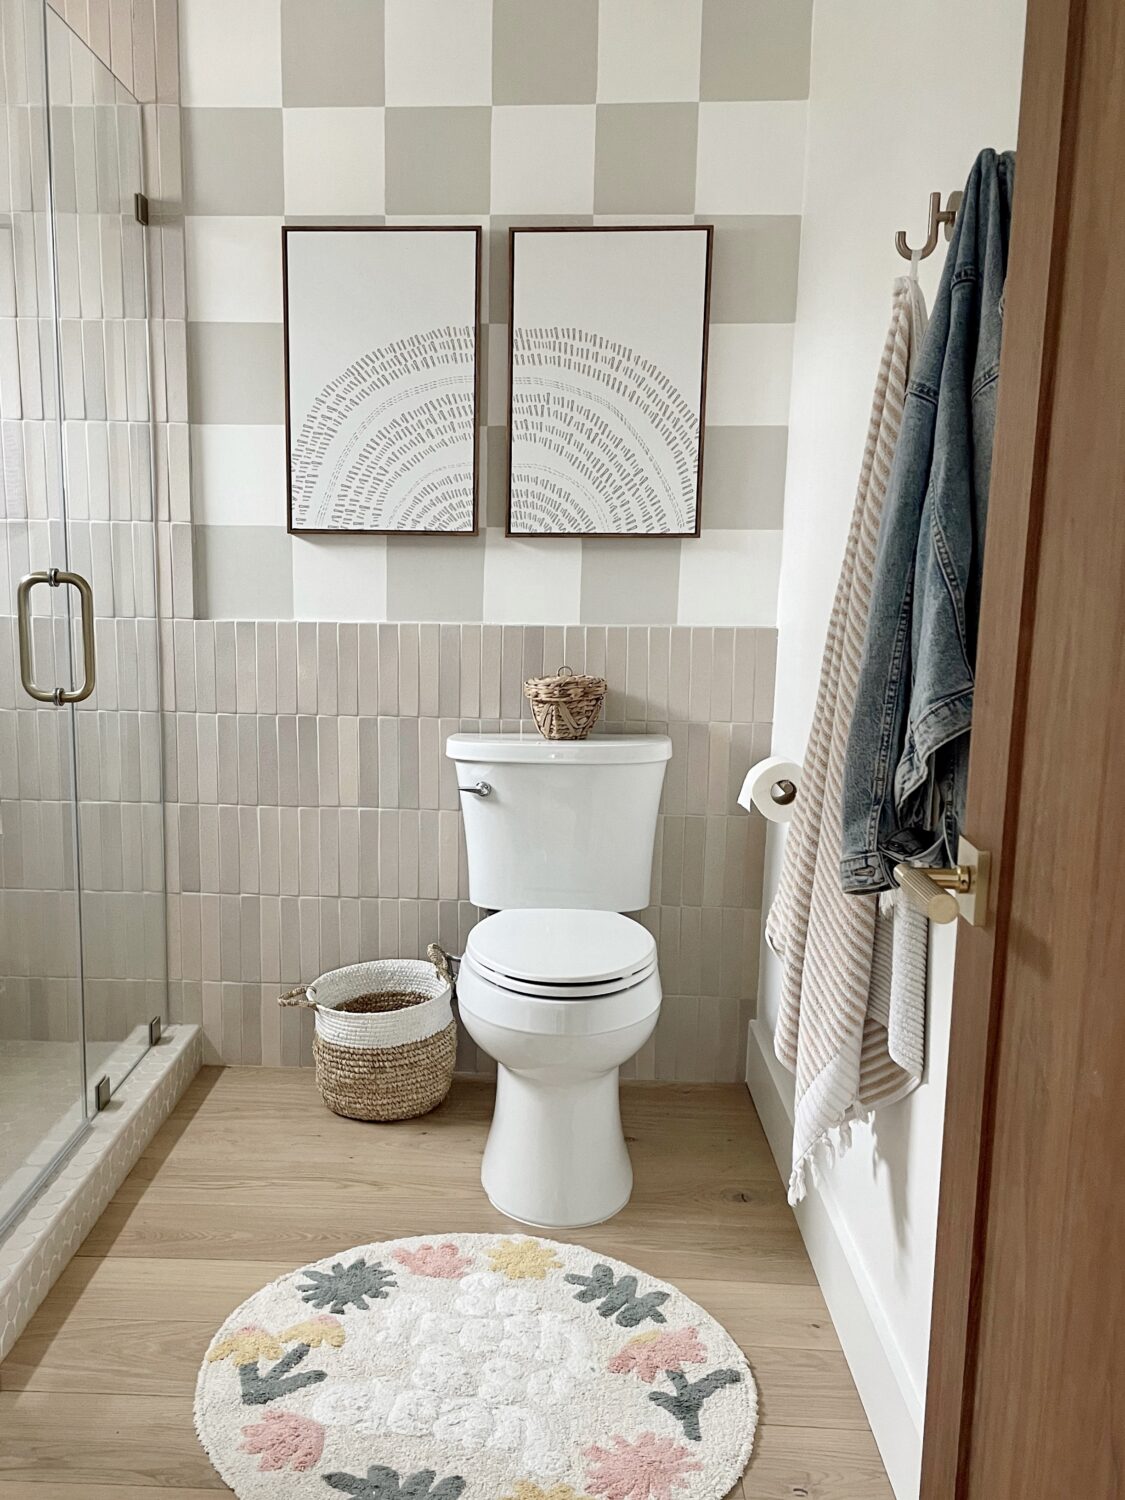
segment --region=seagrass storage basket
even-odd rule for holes
[[[442,1103],[451,1086],[456,1050],[456,1025],[451,1011],[452,974],[444,951],[431,944],[429,960],[378,960],[331,971],[308,985],[278,997],[281,1006],[305,1006],[315,1010],[313,1050],[317,1083],[325,1104],[336,1114],[357,1120],[389,1122],[422,1115]]]
[[[607,688],[606,679],[574,673],[571,668],[563,665],[555,675],[527,679],[524,685],[524,693],[530,704],[534,720],[541,735],[550,740],[584,740],[599,717]]]

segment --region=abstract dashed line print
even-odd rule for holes
[[[472,326],[434,328],[365,354],[325,385],[304,418],[293,444],[291,463],[293,529],[383,531],[470,531],[473,524],[475,393],[475,342]]]
[[[480,230],[475,227],[287,226],[284,231],[286,371],[289,456],[289,523],[291,532],[472,533],[476,524],[478,354]]]
[[[516,535],[692,536],[697,533],[710,234],[707,226],[513,231],[509,529]]]

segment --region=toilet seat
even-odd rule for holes
[[[480,977],[497,988],[530,998],[570,1002],[594,1000],[634,988],[656,973],[657,955],[655,939],[640,923],[619,913],[584,909],[538,908],[504,910],[484,919],[469,933],[464,962]]]

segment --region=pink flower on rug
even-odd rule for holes
[[[261,1455],[259,1471],[277,1471],[287,1468],[305,1472],[317,1463],[323,1451],[325,1430],[320,1423],[293,1412],[271,1410],[264,1413],[262,1422],[241,1428],[244,1438],[243,1451]]]
[[[424,1244],[413,1250],[399,1249],[394,1252],[394,1258],[410,1271],[417,1275],[440,1279],[460,1279],[471,1266],[471,1259],[462,1256],[454,1244],[446,1242],[439,1245]]]
[[[688,1449],[670,1439],[648,1431],[632,1442],[619,1435],[613,1438],[611,1450],[595,1445],[584,1450],[583,1456],[590,1461],[586,1479],[587,1488],[612,1500],[671,1500],[674,1489],[683,1484],[687,1473],[701,1470],[702,1465],[691,1458]]]
[[[668,1370],[682,1371],[685,1363],[703,1363],[706,1359],[706,1352],[694,1327],[684,1329],[645,1333],[631,1340],[610,1360],[607,1369],[613,1373],[634,1373],[643,1381],[650,1384],[661,1374]]]

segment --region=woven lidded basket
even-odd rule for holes
[[[536,725],[540,733],[549,740],[584,740],[599,717],[607,688],[606,679],[574,673],[570,667],[562,666],[555,675],[527,679],[524,685],[524,693],[529,702]]]
[[[331,971],[307,986],[278,997],[281,1005],[315,1008],[314,1060],[317,1083],[325,1104],[336,1114],[359,1120],[384,1122],[414,1117],[435,1108],[447,1096],[452,1080],[456,1048],[456,1027],[451,1011],[452,975],[445,953],[431,944],[430,960],[378,960]]]

